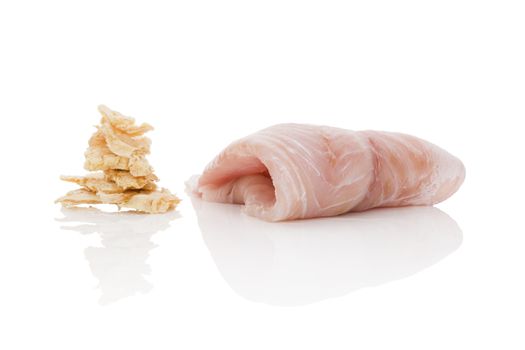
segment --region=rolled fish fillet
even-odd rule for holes
[[[414,205],[433,205],[446,199],[458,190],[465,177],[465,168],[460,160],[444,150],[424,140],[405,134],[375,131],[352,131],[332,127],[297,124],[279,124],[260,131],[232,143],[217,156],[206,168],[201,176],[195,176],[188,181],[189,190],[206,201],[239,204],[244,204],[244,211],[249,215],[269,221],[276,221],[333,216],[353,211],[361,211],[377,207],[390,207]]]

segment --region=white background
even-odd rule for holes
[[[525,115],[525,14],[523,1],[165,1],[0,1],[0,113],[2,124],[0,271],[0,349],[455,349],[478,348],[524,349],[525,345],[525,263],[523,129],[520,125]],[[379,129],[410,133],[438,144],[465,161],[468,178],[457,194],[431,211],[398,211],[271,226],[240,216],[237,207],[208,207],[196,212],[184,191],[184,180],[201,171],[207,162],[232,140],[281,121],[323,124],[352,129]],[[154,125],[151,161],[163,184],[184,199],[176,214],[143,218],[95,213],[64,213],[52,201],[75,186],[58,181],[59,174],[83,174],[83,152],[99,118],[95,107],[101,103]]]

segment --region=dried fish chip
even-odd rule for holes
[[[153,190],[157,187],[154,182],[159,180],[155,174],[150,174],[146,176],[140,176],[136,177],[131,174],[127,171],[117,170],[109,170],[105,172],[105,179],[116,184],[119,188],[124,190],[131,189],[136,189]]]
[[[150,140],[146,137],[134,138],[123,133],[113,128],[109,122],[104,122],[99,128],[103,135],[108,148],[117,155],[130,158],[135,154],[149,154]]]
[[[69,192],[64,196],[57,199],[54,203],[61,203],[64,207],[68,207],[83,204],[101,204],[100,198],[93,192],[83,188],[75,190]]]
[[[112,169],[123,170],[129,170],[129,158],[121,157],[112,153],[105,145],[100,147],[89,147],[84,154],[85,158],[84,168],[89,171],[108,170]]]
[[[146,123],[137,126],[134,119],[123,115],[104,106],[99,106],[99,110],[102,116],[101,125],[97,126],[97,130],[88,141],[89,146],[85,153],[85,161],[84,168],[90,171],[103,171],[89,174],[85,176],[61,176],[62,180],[78,184],[81,188],[70,192],[56,201],[65,206],[72,206],[84,204],[114,204],[121,208],[128,208],[147,213],[161,213],[175,208],[180,200],[166,189],[157,190],[156,182],[158,179],[146,158],[149,153],[151,141],[142,134],[153,129]]]
[[[144,155],[138,154],[131,157],[128,164],[131,175],[136,176],[147,176],[153,173],[153,168],[152,168],[147,160]]]
[[[162,213],[175,208],[180,201],[176,196],[172,194],[166,189],[162,189],[161,191],[155,191],[148,193],[140,193],[132,196],[124,203],[119,206],[133,209],[144,212],[151,213]]]
[[[117,183],[107,179],[105,173],[94,173],[83,176],[60,176],[61,180],[75,183],[95,193],[100,192],[113,193],[117,193],[121,192],[126,189],[122,187]]]
[[[146,123],[144,123],[139,126],[134,125],[135,121],[132,117],[125,116],[118,112],[110,109],[104,105],[100,105],[98,109],[101,114],[103,118],[102,123],[107,120],[113,127],[130,136],[140,136],[149,131],[153,130],[152,126]]]

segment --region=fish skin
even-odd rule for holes
[[[414,205],[433,205],[446,199],[459,189],[465,178],[465,168],[460,160],[434,144],[410,135],[398,133],[375,131],[354,131],[331,127],[300,124],[278,124],[233,142],[208,164],[201,176],[192,178],[188,183],[188,190],[205,200],[215,202],[243,204],[245,213],[269,221],[277,221],[332,216],[379,207],[392,207]]]

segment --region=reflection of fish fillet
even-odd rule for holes
[[[350,211],[359,211],[377,207],[416,205],[431,205],[444,200],[454,193],[463,182],[465,171],[463,164],[456,158],[442,149],[426,141],[404,134],[370,131],[357,132],[330,127],[294,124],[282,124],[265,129],[231,144],[210,163],[200,178],[191,180],[188,186],[197,194],[209,201],[244,204],[246,213],[266,220],[273,221],[338,215]]]

